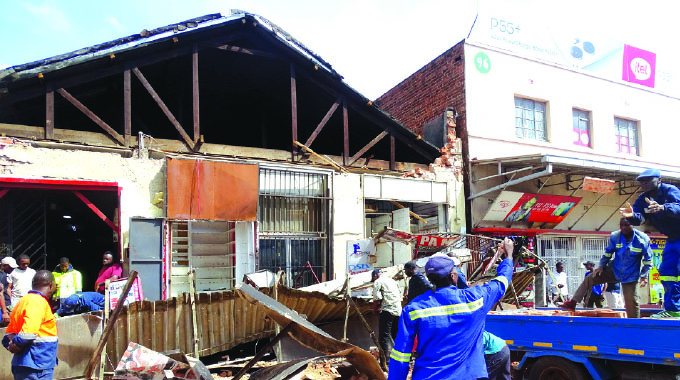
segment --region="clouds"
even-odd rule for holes
[[[72,32],[73,27],[66,14],[59,9],[52,1],[45,1],[38,5],[33,4],[29,2],[21,3],[25,5],[26,10],[33,19],[33,21],[55,32],[65,33],[68,32]]]
[[[127,29],[120,23],[116,17],[110,17],[107,21],[110,26],[118,33],[124,33]]]

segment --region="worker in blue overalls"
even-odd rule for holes
[[[454,262],[450,257],[438,256],[429,259],[425,267],[427,277],[436,289],[419,296],[406,306],[401,313],[396,341],[391,353],[388,380],[403,380],[407,378],[415,336],[418,336],[412,379],[469,380],[488,377],[484,353],[483,336],[486,315],[502,297],[512,278],[513,263],[511,258],[506,259],[497,267],[498,276],[485,285],[462,289],[457,288],[458,273]],[[506,239],[499,249],[503,250],[505,256],[511,256],[514,246],[512,240]]]
[[[637,178],[643,193],[637,198],[632,207],[628,202],[620,211],[622,216],[627,218],[631,224],[636,226],[648,220],[659,232],[669,237],[662,253],[662,261],[658,269],[661,282],[664,288],[664,311],[652,316],[654,318],[669,318],[680,317],[680,284],[677,279],[680,274],[679,264],[680,254],[680,190],[672,185],[661,183],[660,171],[655,169],[649,169],[642,172]]]

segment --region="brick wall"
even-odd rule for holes
[[[376,100],[376,104],[410,129],[421,135],[423,125],[436,117],[441,116],[447,107],[453,107],[458,111],[457,128],[458,137],[462,137],[461,132],[465,131],[464,52],[464,41],[461,41],[381,96]]]

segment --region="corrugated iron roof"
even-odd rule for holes
[[[286,44],[305,57],[317,66],[325,70],[334,76],[342,78],[328,63],[282,29],[262,16],[232,9],[232,14],[228,16],[223,16],[219,13],[202,16],[150,30],[145,29],[139,33],[107,42],[76,50],[71,52],[0,70],[0,87],[5,83],[20,80],[27,76],[33,76],[39,73],[45,73],[125,51],[137,48],[180,35],[211,27],[220,26],[239,21],[247,17],[251,17],[273,34],[277,39]]]

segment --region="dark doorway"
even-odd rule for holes
[[[28,188],[11,188],[0,200],[0,245],[5,244],[9,252],[15,257],[23,253],[31,256],[31,267],[37,270],[42,269],[53,270],[58,264],[60,257],[67,257],[74,268],[82,273],[83,283],[83,291],[92,291],[98,273],[102,266],[102,252],[109,250],[117,254],[118,246],[113,229],[91,209],[71,190],[38,189]],[[118,212],[118,196],[115,187],[110,191],[102,191],[84,190],[79,192],[112,221]]]

